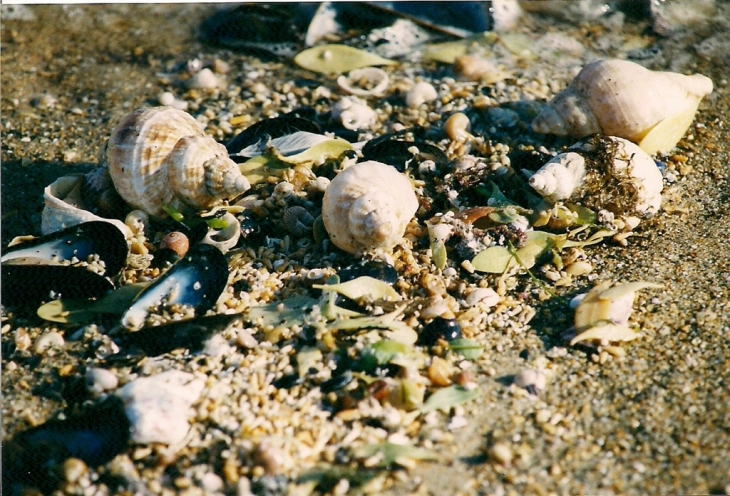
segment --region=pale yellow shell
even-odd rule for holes
[[[636,291],[646,288],[661,288],[661,285],[644,281],[619,284],[611,287],[612,281],[604,281],[596,286],[587,294],[576,308],[574,322],[577,335],[570,343],[572,345],[587,340],[627,341],[635,338],[638,335],[627,326],[631,312]]]
[[[597,133],[625,138],[637,144],[648,154],[664,153],[674,148],[691,123],[702,98],[712,92],[713,84],[709,78],[698,74],[690,76],[668,72],[654,72],[630,61],[611,59],[591,63],[584,67],[572,82],[570,86],[555,97],[531,123],[535,132],[580,138]]]
[[[322,220],[332,242],[338,247],[350,253],[355,253],[382,248],[391,249],[402,240],[406,227],[418,208],[418,201],[411,182],[393,167],[376,161],[367,161],[350,166],[339,174],[332,180],[323,197]]]
[[[110,174],[118,192],[127,203],[154,216],[161,217],[165,215],[163,207],[170,206],[182,211],[207,209],[226,199],[232,198],[247,190],[250,186],[248,180],[242,175],[238,166],[229,158],[225,147],[206,135],[197,121],[185,112],[169,107],[138,109],[124,117],[114,130],[108,143],[106,155]]]

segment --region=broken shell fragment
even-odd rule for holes
[[[529,183],[544,199],[551,203],[567,200],[578,201],[588,208],[597,210],[604,209],[619,215],[636,215],[648,217],[659,211],[663,186],[662,175],[653,159],[636,145],[628,140],[611,136],[607,137],[597,135],[586,141],[577,143],[566,153],[556,156],[530,177]]]
[[[107,219],[94,214],[88,210],[82,200],[81,189],[85,181],[84,176],[62,176],[44,189],[44,207],[41,218],[41,234],[46,235],[83,223],[93,221],[103,221],[115,225],[127,238],[131,238],[132,234],[128,227],[118,220],[114,219]]]
[[[424,103],[430,103],[438,98],[438,93],[435,87],[430,83],[422,81],[415,84],[407,93],[405,98],[407,106],[412,109],[417,108]]]
[[[241,173],[237,164],[230,159],[225,147],[206,135],[196,120],[185,112],[168,107],[138,109],[124,117],[114,130],[108,143],[106,155],[109,171],[117,191],[127,203],[156,217],[166,216],[164,208],[168,206],[183,211],[208,209],[224,200],[235,197],[250,188],[249,182]]]
[[[712,92],[713,84],[709,78],[698,74],[690,76],[668,72],[654,72],[638,64],[623,60],[611,59],[594,62],[584,67],[567,88],[556,96],[532,122],[532,129],[540,133],[580,138],[597,133],[625,138],[637,144],[648,154],[665,153],[675,147],[690,125],[702,98]]]
[[[663,285],[647,282],[622,283],[611,287],[611,281],[604,281],[593,288],[581,301],[576,308],[574,324],[577,335],[570,341],[571,345],[588,340],[627,341],[637,338],[638,334],[627,326],[636,291],[647,288],[661,288]]]
[[[338,87],[349,94],[361,97],[379,97],[384,95],[389,83],[389,75],[383,70],[376,67],[365,67],[350,71],[347,76],[343,75],[339,76],[337,80]]]
[[[340,122],[345,129],[356,130],[365,129],[369,128],[377,122],[377,113],[363,101],[357,98],[351,97],[346,97],[337,102],[332,109],[332,118],[336,121]]]
[[[348,167],[332,180],[323,197],[322,220],[332,242],[340,248],[350,253],[354,253],[376,249],[391,249],[402,240],[406,227],[418,208],[418,201],[412,185],[408,178],[389,165],[374,161],[367,161]]]
[[[218,230],[209,228],[205,238],[200,242],[217,247],[222,253],[226,253],[237,244],[241,234],[241,225],[238,219],[232,214],[228,212],[220,219],[227,223],[225,228]]]
[[[531,369],[524,369],[514,376],[514,384],[519,387],[527,390],[533,396],[539,395],[544,389],[546,385],[546,378],[545,374],[537,370]]]

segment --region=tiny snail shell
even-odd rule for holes
[[[625,138],[637,144],[648,154],[665,153],[675,147],[690,125],[702,98],[712,92],[713,84],[709,78],[698,74],[688,76],[676,73],[651,71],[638,64],[623,60],[612,59],[594,62],[584,67],[568,87],[556,96],[532,122],[533,130],[540,133],[580,138],[597,133]]]
[[[248,180],[242,175],[237,164],[230,159],[224,146],[205,134],[196,120],[185,112],[168,107],[156,107],[139,109],[125,116],[113,131],[107,147],[106,156],[110,175],[117,191],[127,203],[155,217],[166,217],[163,207],[168,206],[184,211],[208,209],[222,201],[239,195],[250,187]]]
[[[620,215],[630,215],[637,214],[644,217],[649,217],[658,211],[661,205],[663,184],[662,175],[653,159],[635,144],[623,138],[597,135],[583,142],[576,143],[567,153],[557,155],[530,177],[529,184],[548,202],[554,203],[572,198],[580,199],[584,206],[598,210],[605,209]]]
[[[314,218],[303,206],[293,206],[288,208],[284,211],[283,218],[284,225],[287,231],[293,235],[299,237],[303,236],[311,232],[314,224]]]
[[[174,231],[165,235],[160,244],[160,249],[169,249],[176,253],[180,257],[184,257],[189,248],[189,242],[188,238],[183,232]]]
[[[332,118],[336,121],[340,122],[345,129],[356,130],[365,129],[369,128],[377,122],[377,113],[363,101],[357,98],[351,97],[345,97],[336,103],[332,109]]]
[[[405,98],[407,106],[413,109],[417,108],[424,103],[432,102],[438,98],[438,94],[434,86],[427,82],[422,81],[415,84],[407,93]]]
[[[323,197],[322,214],[324,225],[332,242],[338,247],[350,253],[355,253],[376,249],[391,249],[402,240],[406,227],[418,208],[419,203],[410,180],[391,166],[375,161],[366,161],[351,166],[342,171],[332,180]]]

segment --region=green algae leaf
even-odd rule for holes
[[[453,64],[457,58],[469,54],[487,57],[492,56],[488,48],[495,43],[497,39],[497,35],[492,32],[485,32],[461,40],[438,43],[428,45],[424,51],[423,55],[423,59],[448,64]]]
[[[478,389],[469,390],[461,386],[453,385],[440,389],[432,394],[420,408],[420,412],[425,414],[432,411],[439,410],[446,412],[454,406],[468,402],[478,397],[480,393]]]
[[[289,327],[296,325],[304,325],[308,316],[313,309],[319,302],[320,300],[304,296],[294,296],[279,302],[275,302],[264,305],[256,306],[249,308],[248,313],[250,322],[256,322],[260,320],[263,325],[270,325],[275,326],[282,325]]]
[[[362,459],[368,459],[378,456],[378,462],[373,466],[387,467],[391,467],[396,464],[403,466],[410,466],[409,460],[438,460],[439,456],[433,451],[415,447],[410,445],[383,442],[364,445],[353,449],[352,454],[355,458]]]
[[[475,256],[471,262],[476,271],[492,273],[503,273],[513,266],[520,265],[526,269],[532,268],[540,257],[549,250],[558,247],[562,247],[566,237],[541,231],[529,231],[527,235],[527,240],[524,246],[515,251],[507,247],[497,246],[488,248]]]
[[[354,331],[372,328],[386,329],[385,333],[386,338],[406,345],[412,345],[418,340],[418,335],[414,329],[401,321],[396,320],[404,310],[406,305],[400,307],[393,312],[378,316],[373,316],[359,317],[347,319],[340,319],[328,324],[327,328],[331,331],[345,330],[346,331]]]
[[[328,160],[339,158],[344,153],[353,149],[352,145],[345,140],[337,138],[325,141],[294,155],[283,155],[277,149],[272,149],[271,153],[278,161],[293,165],[313,166],[322,164]]]
[[[480,357],[485,349],[482,346],[471,340],[464,338],[460,338],[449,342],[449,348],[463,357],[468,360],[474,360]]]
[[[406,345],[400,342],[385,339],[374,343],[363,351],[372,355],[380,366],[388,363],[397,356],[407,354],[410,348]]]
[[[344,283],[323,285],[313,285],[313,287],[325,291],[333,291],[346,297],[354,300],[365,299],[368,301],[383,300],[396,301],[400,299],[399,295],[389,284],[369,276],[362,276]]]
[[[39,307],[36,314],[44,320],[67,324],[78,324],[91,321],[99,314],[123,314],[129,307],[135,298],[149,283],[137,283],[121,287],[98,300],[53,300]]]
[[[397,64],[397,62],[368,52],[344,45],[336,44],[330,44],[313,47],[301,52],[294,57],[294,62],[300,67],[315,72],[327,74],[343,74],[355,69],[365,67],[383,65],[392,65]]]
[[[265,182],[267,178],[272,176],[281,177],[284,170],[290,168],[291,164],[283,162],[272,156],[266,155],[260,155],[250,159],[243,163],[239,164],[239,169],[252,185]]]

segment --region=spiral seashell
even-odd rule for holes
[[[302,206],[293,206],[288,208],[284,211],[283,218],[284,226],[288,232],[295,236],[300,237],[306,235],[312,231],[315,218]]]
[[[214,229],[210,229],[201,243],[211,245],[216,247],[224,254],[237,245],[241,235],[241,223],[232,213],[228,212],[221,218],[227,223],[226,227],[220,230]]]
[[[377,113],[363,101],[355,97],[345,97],[336,103],[332,109],[332,118],[336,121],[340,122],[346,129],[354,130],[367,129],[374,125],[377,121]]]
[[[241,173],[237,164],[230,159],[224,146],[205,134],[196,120],[185,112],[167,107],[138,109],[126,116],[113,131],[107,147],[107,163],[115,188],[127,203],[156,217],[165,217],[163,207],[168,206],[184,211],[208,209],[222,201],[239,195],[251,187],[248,181]]]
[[[406,227],[418,208],[418,200],[410,181],[391,166],[375,161],[367,161],[350,166],[334,178],[325,192],[323,199],[322,214],[324,225],[332,242],[338,247],[350,253],[355,253],[382,248],[391,249],[402,240]]]
[[[709,78],[698,74],[690,76],[668,72],[655,72],[635,63],[623,60],[612,59],[592,63],[584,67],[567,88],[556,96],[532,122],[533,130],[540,133],[581,138],[596,133],[624,138],[636,143],[648,154],[665,153],[675,147],[690,125],[702,98],[712,92],[713,84]]]
[[[189,238],[183,233],[178,231],[174,231],[166,234],[160,243],[160,249],[171,249],[179,257],[183,257],[187,254],[189,247]]]
[[[588,208],[605,209],[617,214],[651,216],[660,209],[663,184],[662,175],[653,159],[635,144],[625,139],[609,136],[596,136],[586,141],[577,143],[569,152],[556,156],[529,178],[529,184],[548,202],[553,203],[570,199],[579,201]]]

